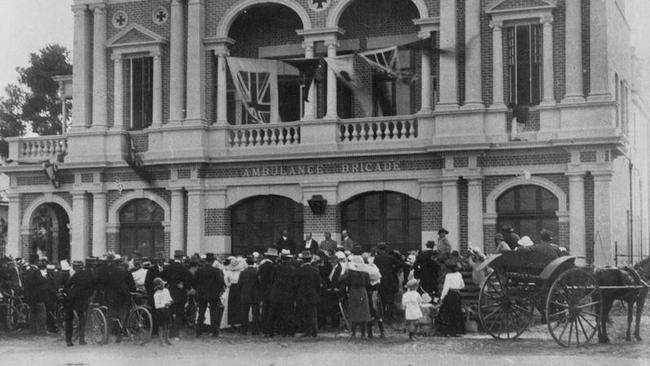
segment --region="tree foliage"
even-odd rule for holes
[[[66,75],[72,73],[72,66],[69,62],[69,51],[63,46],[55,44],[47,46],[35,53],[31,53],[29,57],[29,67],[17,67],[20,83],[26,86],[29,90],[22,106],[22,119],[31,125],[32,131],[40,135],[61,134],[61,104],[58,94],[58,83],[51,78],[56,75]]]

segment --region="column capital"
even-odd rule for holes
[[[491,20],[489,23],[489,27],[494,31],[501,31],[501,30],[503,27],[503,21],[501,20]]]
[[[442,177],[441,176],[440,181],[443,187],[456,186],[457,186],[458,181],[459,177],[455,176],[449,176],[445,177]]]
[[[71,8],[74,15],[75,16],[84,16],[86,11],[88,10],[88,6],[86,5],[72,5]]]
[[[540,23],[544,25],[545,27],[548,26],[552,26],[553,20],[554,22],[554,17],[551,15],[547,15],[549,16],[544,16],[540,17]]]
[[[107,12],[106,11],[106,4],[102,3],[98,3],[96,4],[90,4],[88,8],[96,14],[99,14]]]
[[[594,178],[594,182],[611,182],[613,176],[613,172],[611,171],[592,171],[591,173]]]
[[[337,38],[333,40],[328,40],[324,42],[325,46],[327,46],[328,49],[333,49],[331,48],[338,49],[339,46],[340,48],[340,44]]]
[[[112,61],[116,62],[124,60],[123,59],[123,54],[119,52],[113,52],[110,57]]]
[[[171,189],[171,195],[172,197],[177,196],[175,197],[183,196],[184,192],[183,188],[179,188],[177,189]]]
[[[160,49],[157,49],[150,51],[150,56],[156,59],[160,60],[162,55],[162,53]]]
[[[73,200],[75,199],[79,199],[84,198],[85,200],[85,196],[87,193],[87,191],[83,190],[73,190],[69,192],[72,196]]]
[[[20,198],[20,193],[16,192],[7,192],[6,195],[8,199],[10,202],[14,201],[14,202],[19,200]]]
[[[468,186],[481,187],[483,182],[483,177],[481,176],[473,176],[475,177],[470,176],[469,177],[465,177],[465,178],[468,182]]]
[[[182,6],[184,1],[185,0],[172,0],[171,2],[171,6]]]
[[[99,198],[101,197],[106,198],[107,194],[105,191],[90,191],[89,194],[90,192],[93,196],[94,199],[96,197]]]

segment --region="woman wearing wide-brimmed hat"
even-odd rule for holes
[[[347,271],[340,277],[340,283],[347,288],[348,300],[348,315],[351,326],[352,337],[356,337],[356,331],[359,326],[361,329],[361,336],[365,338],[366,330],[371,319],[369,303],[366,289],[370,284],[370,278],[368,273],[364,269],[364,262],[362,256],[351,256]]]

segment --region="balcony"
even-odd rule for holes
[[[68,142],[66,136],[56,135],[54,136],[22,137],[23,138],[8,138],[9,148],[9,161],[15,161],[19,163],[34,163],[53,160],[63,161],[64,156],[68,153]]]

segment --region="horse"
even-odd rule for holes
[[[627,325],[626,340],[631,342],[631,325],[633,318],[633,306],[636,305],[635,339],[641,342],[640,331],[640,319],[648,292],[648,286],[646,282],[650,277],[650,256],[632,267],[627,266],[622,268],[612,267],[608,267],[597,269],[594,274],[597,282],[601,287],[605,286],[618,287],[622,288],[609,288],[601,289],[601,295],[602,301],[597,306],[596,310],[601,314],[602,318],[600,323],[599,340],[600,343],[608,343],[610,342],[607,332],[607,326],[610,311],[615,300],[621,300],[627,303]]]

